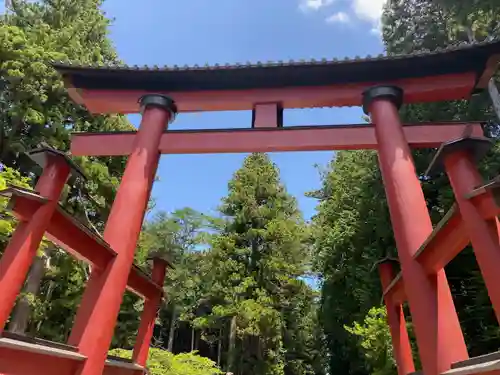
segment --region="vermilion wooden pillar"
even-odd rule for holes
[[[364,92],[363,104],[365,112],[370,114],[375,127],[378,144],[379,163],[384,182],[389,209],[411,313],[424,372],[427,375],[436,375],[449,369],[452,363],[468,359],[468,354],[444,270],[429,277],[423,268],[412,257],[432,231],[432,226],[419,180],[417,176],[410,149],[404,135],[399,116],[398,109],[402,102],[403,93],[400,88],[389,86],[377,86]]]
[[[35,191],[49,201],[39,208],[29,221],[19,223],[0,261],[0,333],[4,329],[17,297],[21,290],[28,272],[52,215],[58,203],[59,198],[70,172],[70,167],[62,156],[54,155],[48,155],[45,167],[35,187]]]
[[[80,352],[88,357],[79,375],[97,375],[102,373],[107,354],[113,335],[114,329],[131,267],[133,263],[134,254],[159,158],[158,146],[163,132],[176,113],[176,106],[172,100],[162,95],[148,95],[140,99],[144,114],[135,139],[133,150],[128,159],[124,174],[105,229],[104,238],[118,254],[105,270],[95,270],[87,287],[74,324],[69,343],[78,347]]]
[[[141,320],[135,345],[132,358],[134,362],[142,366],[145,366],[147,361],[150,344],[153,334],[154,325],[156,318],[162,299],[162,295],[158,294],[155,298],[148,299],[145,301],[143,311],[141,315]],[[156,257],[153,259],[152,280],[159,285],[163,285],[168,263],[166,260]]]
[[[475,255],[486,285],[498,321],[500,322],[500,283],[498,278],[500,267],[500,251],[499,240],[500,226],[498,218],[494,218],[490,220],[484,220],[476,207],[472,201],[466,198],[466,195],[476,188],[482,185],[482,180],[471,154],[469,151],[457,151],[444,156],[444,164],[452,186],[459,209],[473,247]],[[491,204],[494,205],[493,197],[491,195]]]
[[[406,326],[406,323],[403,310],[401,304],[395,304],[387,294],[384,298],[387,311],[387,318],[390,330],[395,358],[399,375],[406,375],[415,371],[415,369],[410,342]],[[379,266],[379,273],[383,290],[388,288],[395,276],[394,267],[391,261],[384,261]]]

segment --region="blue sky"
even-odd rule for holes
[[[338,58],[372,55],[384,52],[378,31],[383,0],[185,0],[181,1],[163,0],[105,0],[104,7],[107,15],[115,20],[110,35],[122,60],[127,64],[150,65],[185,65],[265,61],[272,60]],[[166,155],[162,157],[158,172],[159,181],[155,183],[153,191],[157,209],[168,211],[188,206],[206,213],[214,213],[221,199],[227,192],[227,183],[242,163],[245,154],[225,154],[221,155]],[[320,180],[315,164],[326,165],[332,157],[332,152],[271,153],[272,159],[280,169],[282,179],[290,193],[297,198],[306,219],[314,214],[317,201],[304,197],[304,193],[320,187]],[[358,108],[286,110],[284,114],[284,126],[341,124],[361,122],[362,111]],[[171,129],[249,127],[251,119],[250,111],[235,112],[180,114]],[[129,118],[136,127],[141,118],[137,115]]]
[[[354,57],[382,53],[383,49],[377,30],[383,0],[188,0],[180,1],[158,0],[127,1],[121,0],[106,0],[104,8],[108,16],[114,18],[111,35],[121,59],[128,64],[149,65],[192,65],[196,64],[297,59]],[[158,173],[160,181],[155,184],[153,192],[158,209],[169,211],[186,206],[208,213],[214,212],[222,197],[227,193],[227,183],[243,162],[244,154],[226,154],[222,155],[166,155],[162,157]],[[332,156],[332,152],[271,153],[272,159],[280,169],[282,179],[290,193],[296,197],[306,219],[314,214],[316,200],[304,197],[304,193],[319,187],[320,181],[315,164],[326,165]],[[287,110],[284,115],[285,125],[323,125],[361,122],[362,111],[358,108]],[[180,114],[171,129],[249,127],[251,119],[250,111],[191,114]],[[137,126],[141,117],[131,116],[131,121]]]

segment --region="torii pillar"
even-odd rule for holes
[[[133,362],[143,367],[146,365],[151,341],[153,337],[153,332],[156,318],[161,307],[162,295],[158,294],[155,298],[150,299],[146,299],[140,319],[140,323],[132,356]],[[159,285],[163,285],[167,270],[168,269],[173,267],[170,260],[158,253],[151,256],[152,264],[152,280]]]
[[[20,292],[49,222],[57,206],[60,195],[72,170],[61,155],[49,155],[44,169],[35,187],[35,191],[47,199],[47,203],[40,207],[29,221],[19,223],[0,261],[0,334],[4,329],[17,297]]]
[[[104,239],[118,255],[104,270],[93,270],[76,317],[68,344],[77,346],[80,352],[88,358],[77,375],[97,375],[102,373],[117,319],[130,270],[133,263],[135,251],[160,156],[159,145],[161,137],[168,123],[172,121],[177,111],[175,104],[170,98],[162,95],[150,94],[139,99],[142,109],[142,121],[134,141],[133,149],[128,159],[124,174],[104,231]]]
[[[478,202],[468,196],[473,190],[484,184],[476,164],[478,159],[485,154],[494,144],[489,140],[468,137],[448,142],[443,145],[436,156],[436,160],[440,160],[444,166],[452,187],[466,230],[468,234],[491,301],[494,309],[497,320],[500,324],[500,285],[498,281],[498,268],[500,264],[500,223],[497,216],[487,219],[483,217],[479,208]],[[495,199],[491,191],[486,191],[483,197],[483,205],[490,207],[494,211],[496,206]]]
[[[390,295],[384,295],[384,302],[386,306],[387,314],[387,320],[390,330],[394,356],[397,365],[398,375],[406,375],[415,372],[415,368],[412,354],[412,350],[406,325],[403,308],[400,303],[395,304]],[[380,262],[378,266],[383,292],[389,287],[396,274],[394,268],[394,261],[388,258]]]
[[[417,176],[410,148],[403,132],[398,111],[403,101],[403,90],[393,86],[375,86],[363,92],[363,106],[365,113],[370,114],[374,125],[378,144],[378,157],[386,192],[391,219],[414,327],[421,360],[425,375],[437,375],[451,368],[452,363],[462,361],[468,358],[466,346],[444,269],[432,275],[428,275],[420,264],[414,260],[413,256],[433,230],[420,182]]]

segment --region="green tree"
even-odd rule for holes
[[[204,301],[208,306],[209,313],[197,318],[195,322],[200,329],[221,328],[227,333],[227,370],[237,374],[313,374],[313,355],[294,352],[307,346],[307,342],[299,343],[286,338],[286,334],[294,334],[292,324],[305,328],[304,316],[300,312],[300,303],[314,305],[313,293],[306,294],[307,287],[299,279],[306,271],[308,249],[305,241],[309,234],[299,212],[295,201],[286,191],[279,179],[278,171],[265,154],[252,154],[245,159],[243,167],[237,171],[229,184],[229,193],[223,200],[220,210],[226,221],[220,234],[213,238],[211,251],[206,255],[210,258],[208,274],[209,292]],[[293,292],[303,291],[302,302],[300,297],[290,298]],[[293,337],[298,340],[302,337],[297,335]]]
[[[342,328],[368,319],[370,308],[380,303],[380,290],[377,274],[370,269],[376,260],[387,255],[396,255],[388,210],[375,154],[369,151],[338,152],[323,178],[323,187],[312,195],[320,199],[318,215],[314,218],[316,265],[322,277],[322,321],[327,339],[331,373],[367,374],[376,362],[379,369],[387,359],[385,355],[367,360],[364,349],[354,335],[350,335]],[[491,3],[487,1],[456,2],[416,0],[392,0],[387,3],[383,18],[383,37],[388,55],[434,50],[460,43],[469,43],[471,34],[478,41],[498,36],[496,13],[491,12]],[[467,249],[445,268],[471,355],[475,355],[494,350],[498,347],[498,329],[471,250]],[[498,128],[488,91],[468,101],[460,101],[403,106],[400,112],[401,119],[406,122],[458,120],[488,120],[488,134],[498,134]],[[450,207],[454,199],[446,176],[442,174],[429,179],[422,176],[433,156],[435,150],[420,150],[414,152],[416,168],[421,177],[422,185],[432,220],[436,223]],[[498,144],[480,165],[486,179],[494,177],[499,169]],[[361,343],[368,338],[361,336]],[[342,295],[342,303],[337,302]],[[359,334],[369,334],[362,330]]]
[[[215,366],[215,363],[207,358],[201,357],[195,353],[187,353],[175,355],[168,351],[157,349],[150,349],[147,365],[149,371],[151,375],[218,375],[223,373]],[[131,358],[132,354],[131,352],[120,349],[115,349],[109,352],[112,355],[124,358]]]
[[[1,255],[11,235],[15,228],[16,223],[14,217],[6,210],[8,201],[8,198],[0,197],[0,207],[1,211],[0,224],[0,255]],[[29,179],[20,175],[17,171],[11,168],[5,167],[2,166],[0,173],[0,190],[4,190],[10,185],[25,188],[29,188]]]
[[[500,37],[500,18],[492,1],[478,0],[467,2],[412,0],[413,6],[408,7],[400,1],[391,1],[386,8],[384,22],[384,41],[389,53],[398,53],[402,49],[410,53],[416,50],[425,41],[427,48],[431,50],[455,44],[486,40]],[[446,270],[457,310],[471,355],[478,355],[497,350],[500,340],[500,333],[482,279],[471,248],[467,248],[447,266]],[[492,80],[488,91],[474,97],[469,101],[461,101],[405,106],[401,112],[401,119],[408,122],[450,120],[487,120],[486,133],[495,138],[499,133],[498,121],[491,99],[495,97],[496,83]],[[424,179],[422,184],[433,221],[436,222],[451,205],[454,199],[447,176],[442,174],[429,179]],[[486,181],[497,176],[500,167],[499,159],[500,148],[498,143],[480,164],[480,168]],[[422,173],[430,163],[434,150],[424,150],[414,153],[417,171]],[[404,22],[394,23],[403,7],[408,13]],[[428,12],[418,13],[422,8],[433,10]],[[414,29],[420,29],[423,33],[413,33]],[[431,23],[435,26],[427,28]],[[495,85],[495,91],[490,88]]]
[[[379,303],[381,291],[377,273],[371,270],[376,261],[385,256],[396,254],[383,187],[375,153],[371,151],[342,151],[337,154],[323,175],[322,189],[309,194],[321,200],[317,208],[317,215],[313,218],[315,261],[315,266],[322,279],[321,318],[328,348],[330,373],[366,374],[368,367],[358,345],[358,340],[343,328],[362,320],[371,307]]]
[[[116,54],[107,36],[109,21],[100,9],[102,1],[94,0],[27,1],[13,0],[6,12],[0,19],[0,125],[0,159],[4,165],[14,168],[24,176],[32,176],[31,172],[40,173],[24,152],[45,143],[64,151],[68,149],[71,131],[96,131],[129,130],[133,128],[123,116],[93,116],[82,107],[72,102],[68,97],[61,78],[50,65],[52,60],[76,60],[86,64],[116,62]],[[101,230],[108,214],[124,167],[124,158],[93,158],[77,158],[88,177],[88,181],[76,181],[73,188],[66,188],[62,200],[66,209],[94,230]],[[37,294],[39,290],[52,290],[43,286],[50,276],[44,277],[46,267],[59,267],[51,258],[59,251],[53,246],[46,246],[40,258],[36,259],[29,276],[26,290],[27,294]],[[34,320],[29,328],[26,321],[30,316],[30,307],[22,298],[13,315],[12,328],[18,331],[33,330],[33,326],[39,326],[39,321]],[[73,270],[78,274],[84,265],[72,261],[60,263],[70,268],[62,273]],[[89,270],[83,270],[83,281]],[[75,288],[81,291],[83,283]],[[46,269],[50,274],[56,270]]]
[[[163,328],[168,328],[168,333],[160,332],[160,337],[166,337],[166,348],[172,352],[174,343],[175,332],[179,317],[183,320],[190,320],[190,312],[197,301],[197,291],[200,284],[197,271],[203,258],[196,250],[205,243],[210,218],[190,208],[185,208],[174,211],[170,214],[161,211],[156,213],[153,218],[145,223],[139,246],[147,251],[142,251],[143,257],[153,252],[165,255],[171,260],[175,268],[169,270],[165,282],[165,287],[168,298],[168,305],[163,307],[163,311],[160,313]],[[140,263],[145,260],[137,259]]]
[[[345,329],[350,333],[360,338],[360,344],[366,359],[372,370],[372,375],[393,375],[397,374],[389,329],[387,325],[387,313],[385,307],[372,307],[369,311],[362,323],[356,322],[351,326],[346,326]]]

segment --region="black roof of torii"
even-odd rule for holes
[[[418,52],[406,55],[383,56],[338,60],[322,60],[275,62],[197,66],[145,67],[122,65],[81,65],[76,62],[53,62],[53,66],[76,88],[112,90],[181,91],[240,90],[259,88],[272,88],[312,86],[320,86],[366,82],[377,82],[390,81],[408,78],[419,78],[450,74],[457,74],[474,72],[476,76],[476,89],[484,88],[487,82],[481,77],[487,72],[488,78],[495,71],[500,59],[500,40],[469,44],[461,44],[438,50]]]

